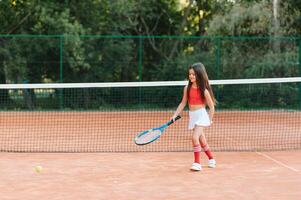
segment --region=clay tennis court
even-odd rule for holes
[[[30,200],[51,199],[55,200],[108,199],[120,200],[143,199],[149,200],[156,199],[160,200],[197,199],[279,199],[299,200],[301,195],[301,151],[277,152],[231,152],[215,153],[218,164],[216,169],[206,168],[206,161],[202,153],[204,169],[200,172],[194,172],[188,171],[192,161],[192,154],[187,152],[179,153],[172,152],[150,153],[75,153],[71,154],[59,153],[54,154],[18,153],[0,153],[0,160],[1,169],[0,180],[1,200],[25,199]],[[42,173],[36,173],[33,168],[36,165],[43,165]]]
[[[168,120],[172,112],[145,112],[0,112],[0,144],[1,148],[0,159],[1,199],[26,199],[30,200],[43,199],[193,199],[300,199],[301,177],[301,112],[267,111],[230,111],[217,112],[212,127],[206,130],[208,140],[218,163],[217,168],[213,169],[206,167],[207,159],[202,152],[203,171],[192,173],[189,169],[193,160],[191,149],[190,134],[187,130],[187,112],[183,112],[183,118],[166,130],[160,139],[154,143],[146,146],[136,146],[133,142],[133,137],[139,132],[161,124]],[[41,173],[36,173],[33,168],[37,165],[42,165],[43,169]]]

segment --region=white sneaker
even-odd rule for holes
[[[215,168],[216,167],[216,163],[215,159],[210,159],[208,163],[208,167],[211,168]]]
[[[201,164],[197,163],[193,163],[190,169],[193,171],[198,171],[202,170],[202,168]]]

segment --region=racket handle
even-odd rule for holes
[[[175,122],[177,120],[181,118],[181,116],[179,114],[174,120],[170,120],[167,124],[168,126]]]

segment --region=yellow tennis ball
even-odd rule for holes
[[[40,173],[42,170],[42,166],[35,166],[35,168],[34,168],[37,173]]]

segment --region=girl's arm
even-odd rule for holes
[[[206,89],[204,93],[207,105],[208,105],[209,109],[209,117],[212,124],[214,114],[215,112],[215,106],[210,94],[208,90]]]
[[[177,109],[174,114],[172,118],[173,119],[174,119],[182,112],[186,105],[187,101],[187,86],[185,86],[183,92],[183,96],[181,101],[177,108]]]

